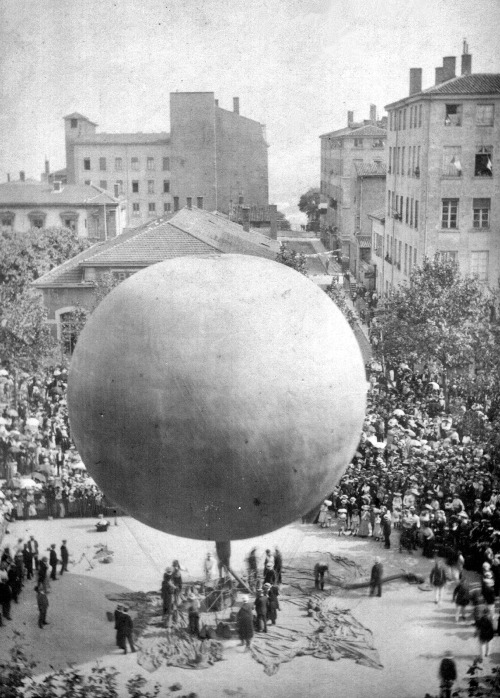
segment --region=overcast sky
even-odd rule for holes
[[[77,110],[99,124],[99,131],[156,131],[169,129],[169,92],[174,91],[213,91],[221,106],[232,110],[232,96],[240,96],[240,112],[267,125],[270,173],[270,199],[284,210],[296,203],[300,194],[310,186],[319,186],[319,134],[345,126],[347,109],[355,111],[355,118],[368,118],[369,104],[374,102],[382,115],[383,106],[407,94],[409,67],[423,67],[423,87],[433,84],[434,70],[446,55],[456,55],[459,68],[463,37],[467,38],[475,72],[500,72],[500,0],[232,0],[0,0],[0,181],[5,181],[7,172],[17,177],[22,168],[28,176],[39,177],[47,154],[53,170],[64,166],[64,134],[62,116]]]

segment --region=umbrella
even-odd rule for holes
[[[33,481],[34,480],[38,480],[42,482],[46,482],[46,475],[43,473],[40,472],[36,472],[32,474]]]
[[[18,412],[14,409],[12,408],[7,411],[7,414],[12,417],[18,417]]]
[[[0,417],[0,424],[3,425],[8,424],[9,422],[9,421],[2,417]]]
[[[82,461],[79,461],[74,463],[69,464],[70,469],[76,470],[80,470],[82,471],[87,469]]]
[[[399,408],[398,408],[393,411],[393,413],[394,415],[399,416],[404,416],[405,414],[403,410]]]
[[[96,483],[94,479],[90,477],[87,477],[83,482],[83,484],[87,486],[96,485]]]
[[[439,390],[439,384],[433,381],[431,381],[430,383],[429,381],[429,386],[430,386],[435,390]]]
[[[332,505],[332,501],[328,500],[324,500],[324,504],[328,506],[331,506]]]
[[[16,477],[9,481],[9,486],[18,489],[24,489],[41,488],[41,484],[36,482],[32,478],[22,477]]]
[[[26,425],[31,426],[38,427],[40,422],[39,421],[39,420],[33,417],[31,417],[26,420]]]
[[[5,369],[0,369],[0,376],[8,376],[8,371]]]

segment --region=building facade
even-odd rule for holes
[[[321,182],[320,187],[321,239],[327,248],[339,250],[344,270],[349,272],[354,279],[360,280],[365,271],[364,263],[369,263],[370,254],[371,226],[368,214],[383,204],[385,199],[386,143],[386,119],[377,120],[375,104],[370,106],[370,119],[360,123],[354,122],[352,111],[348,112],[348,127],[321,135]]]
[[[472,274],[491,287],[497,284],[500,273],[500,74],[471,74],[472,58],[465,43],[460,75],[456,77],[456,59],[452,56],[444,58],[442,67],[437,67],[435,85],[422,91],[422,69],[411,68],[409,96],[387,105],[389,117],[385,237],[386,262],[401,271],[403,281],[408,278],[413,266],[434,255],[456,261],[464,274]],[[395,272],[385,269],[382,292],[390,291]]]
[[[95,123],[77,112],[65,117],[66,159],[68,182],[94,184],[127,201],[127,225],[136,226],[163,215],[167,215],[186,206],[229,213],[233,205],[264,206],[268,204],[268,151],[263,124],[239,115],[239,99],[234,97],[233,112],[220,108],[212,92],[196,93],[177,93],[170,94],[170,132],[121,134],[97,133]]]
[[[19,232],[25,232],[32,228],[57,227],[65,227],[73,230],[78,237],[84,237],[96,240],[104,240],[121,234],[125,217],[125,210],[122,202],[94,186],[66,185],[56,181],[52,184],[38,183],[20,180],[22,181],[0,184],[0,229],[5,230],[13,230]]]

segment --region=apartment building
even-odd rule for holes
[[[496,286],[500,273],[500,74],[472,74],[472,58],[464,41],[460,75],[456,75],[456,57],[444,57],[442,66],[436,68],[435,85],[422,91],[422,69],[410,68],[409,95],[386,106],[389,115],[387,183],[384,234],[380,234],[380,215],[373,241],[373,259],[377,266],[377,289],[383,293],[407,280],[414,265],[420,264],[425,256],[432,257],[437,254],[444,258],[456,261],[464,274],[472,274],[489,286]]]
[[[97,124],[78,112],[64,116],[65,128],[67,179],[69,183],[92,184],[126,200],[127,226],[135,227],[155,218],[174,212],[185,206],[229,213],[233,204],[243,204],[247,206],[264,206],[268,204],[268,146],[265,139],[265,127],[258,122],[239,115],[239,98],[233,99],[233,111],[221,109],[212,92],[194,93],[175,93],[170,94],[170,132],[148,133],[97,133]]]
[[[320,228],[322,241],[327,248],[340,251],[344,271],[348,271],[356,280],[361,280],[367,270],[366,265],[370,263],[371,247],[371,226],[368,214],[383,205],[385,197],[386,153],[386,119],[377,120],[376,105],[370,105],[370,119],[355,123],[353,111],[349,111],[347,127],[321,135],[321,203],[320,207],[321,219]]]

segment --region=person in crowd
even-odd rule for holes
[[[118,604],[114,612],[114,626],[116,633],[116,643],[117,647],[123,650],[125,649],[123,635],[123,625],[121,620],[123,612],[123,605]]]
[[[264,562],[264,569],[263,573],[264,583],[274,584],[275,580],[275,559],[270,549],[267,549]]]
[[[272,625],[276,625],[277,617],[277,613],[280,609],[279,602],[279,588],[277,584],[271,586],[270,584],[267,590],[267,620],[271,622]]]
[[[251,643],[254,633],[254,628],[252,606],[248,595],[244,595],[242,599],[243,602],[237,614],[237,629],[241,645],[245,645],[245,651],[249,651],[251,647]]]
[[[276,546],[274,553],[274,561],[275,583],[279,585],[282,583],[282,575],[283,559],[280,550]]]
[[[0,563],[0,605],[3,618],[8,620],[12,620],[10,613],[11,611],[11,602],[12,596],[8,574],[9,563],[5,560]]]
[[[374,596],[376,591],[378,597],[382,597],[382,589],[383,567],[382,562],[380,557],[376,557],[375,560],[373,567],[372,565],[370,580],[370,596]]]
[[[390,549],[391,545],[390,540],[392,528],[392,523],[390,511],[386,511],[383,515],[382,520],[382,531],[384,539],[384,549]]]
[[[64,572],[68,572],[69,554],[67,546],[67,540],[63,540],[60,549],[60,555],[61,563],[60,576],[62,576]]]
[[[164,574],[161,587],[161,594],[163,605],[163,614],[166,624],[169,624],[174,612],[175,606],[177,588],[172,578],[173,572],[172,567],[167,567]]]
[[[188,629],[189,633],[197,637],[199,636],[200,627],[199,629],[200,616],[201,600],[199,595],[193,586],[187,594],[188,612]]]
[[[43,588],[46,594],[49,588],[48,569],[49,568],[47,556],[43,556],[39,563],[38,570],[38,577],[37,584],[39,588]]]
[[[258,575],[257,552],[255,546],[250,552],[246,562],[247,562],[247,574],[248,582],[250,589],[254,590],[257,587]]]
[[[205,559],[204,564],[204,571],[205,583],[209,584],[213,582],[215,575],[215,561],[213,557],[211,552],[208,552]]]
[[[476,635],[478,639],[480,651],[480,657],[481,661],[489,655],[490,643],[493,638],[495,633],[494,630],[493,620],[488,607],[486,606],[483,610],[482,614],[476,624]]]
[[[38,621],[38,625],[41,630],[44,626],[48,624],[47,617],[47,613],[49,605],[49,602],[47,594],[45,590],[42,586],[36,586],[35,589],[37,596],[37,603],[39,614]]]
[[[268,600],[264,589],[260,589],[257,593],[257,595],[254,606],[255,605],[257,620],[257,628],[258,632],[262,632],[267,633],[267,616]]]
[[[464,620],[466,620],[466,608],[470,602],[470,591],[468,583],[465,579],[461,579],[458,583],[453,592],[453,600],[456,606],[455,621],[459,622],[459,615]]]
[[[329,568],[328,564],[323,560],[315,564],[314,570],[315,584],[315,588],[322,591],[324,590],[324,578],[326,573],[328,572]]]
[[[442,599],[443,591],[446,584],[446,572],[439,560],[436,556],[434,565],[430,573],[430,583],[433,587],[435,591],[435,604],[439,605]]]
[[[127,641],[133,654],[136,651],[134,644],[133,631],[134,627],[132,618],[130,614],[127,606],[123,606],[120,619],[119,619],[121,635],[123,639],[123,650],[124,654],[127,654]]]
[[[441,661],[439,668],[438,676],[440,681],[441,698],[451,698],[453,685],[457,678],[457,669],[455,661],[454,661],[452,652],[448,650]]]
[[[49,551],[49,564],[51,568],[51,572],[50,577],[51,580],[57,580],[57,566],[59,562],[57,555],[56,548],[56,544],[51,544]]]

